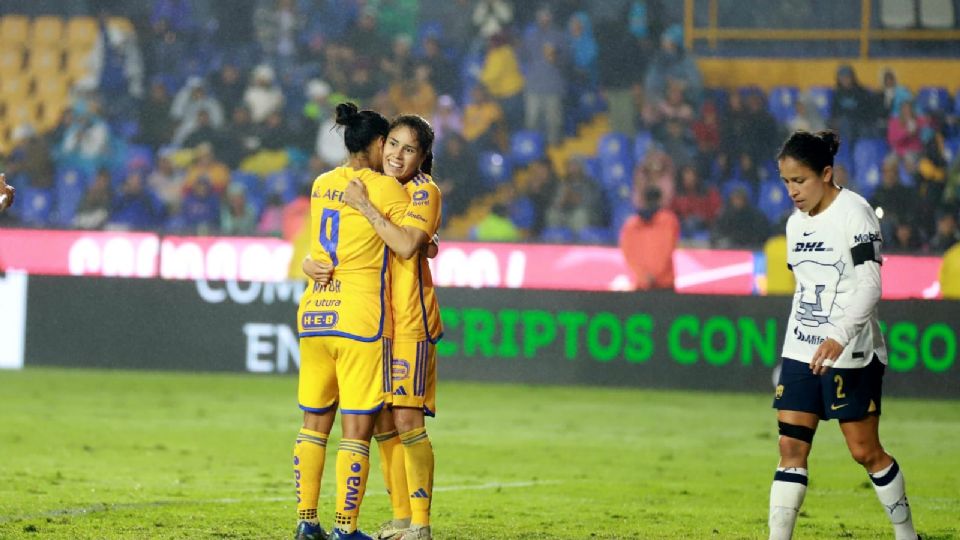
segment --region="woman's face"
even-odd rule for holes
[[[808,213],[819,208],[832,177],[832,167],[825,168],[823,175],[818,174],[801,162],[791,157],[785,157],[779,160],[779,173],[797,209]]]
[[[399,126],[388,134],[383,151],[383,168],[386,175],[394,177],[403,182],[412,178],[418,173],[426,155],[421,148],[415,131],[407,126]]]

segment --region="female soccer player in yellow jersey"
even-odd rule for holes
[[[391,259],[392,304],[395,330],[391,368],[391,390],[392,414],[383,414],[378,418],[375,435],[381,450],[383,471],[391,497],[393,519],[385,523],[378,532],[378,539],[432,539],[429,520],[432,496],[434,459],[431,445],[425,429],[424,415],[434,416],[436,409],[436,343],[442,335],[439,308],[424,250],[433,246],[431,240],[438,230],[441,217],[441,194],[431,178],[433,130],[422,117],[404,114],[393,121],[384,148],[384,173],[395,177],[403,184],[412,199],[399,226],[387,221],[373,204],[363,184],[355,179],[347,186],[344,201],[363,213],[394,253]],[[304,262],[304,271],[316,280],[329,279],[329,269],[316,261],[309,260]]]
[[[389,122],[374,111],[360,111],[350,103],[337,105],[336,123],[344,128],[344,140],[350,155],[348,163],[316,178],[311,193],[311,258],[334,266],[337,275],[325,283],[312,282],[303,293],[298,312],[300,346],[299,403],[305,418],[294,449],[294,468],[297,488],[299,521],[296,534],[297,540],[366,540],[371,538],[356,529],[369,469],[369,443],[377,414],[383,407],[388,393],[393,315],[390,307],[389,250],[364,215],[344,203],[344,192],[351,179],[357,179],[368,191],[370,204],[398,224],[407,210],[409,195],[395,179],[378,173]],[[342,436],[337,455],[335,524],[328,538],[317,520],[317,504],[327,441],[338,404],[342,414]]]

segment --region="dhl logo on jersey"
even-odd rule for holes
[[[329,329],[335,327],[339,318],[338,313],[331,311],[316,312],[312,311],[308,311],[303,313],[301,320],[302,326],[304,330],[318,330]]]

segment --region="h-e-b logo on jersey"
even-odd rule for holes
[[[796,252],[825,252],[832,251],[832,248],[824,248],[824,242],[796,242],[793,251]]]

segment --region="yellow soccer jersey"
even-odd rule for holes
[[[318,177],[314,182],[311,194],[311,258],[332,263],[335,268],[333,278],[324,288],[311,281],[302,296],[298,313],[298,329],[300,337],[325,336],[340,336],[362,341],[370,341],[392,336],[393,324],[390,306],[389,251],[372,226],[363,215],[343,202],[343,192],[350,179],[358,176],[366,187],[371,203],[395,223],[401,223],[409,202],[409,195],[395,179],[367,169],[356,170],[349,167],[340,167]]]
[[[420,253],[409,259],[402,259],[391,253],[390,268],[392,279],[392,296],[394,323],[395,327],[394,336],[395,341],[404,340],[422,341],[429,340],[434,343],[442,336],[439,308],[427,259]],[[400,226],[411,226],[423,231],[431,239],[440,227],[442,202],[440,190],[429,175],[422,173],[404,185],[410,197],[410,202],[405,211]]]

